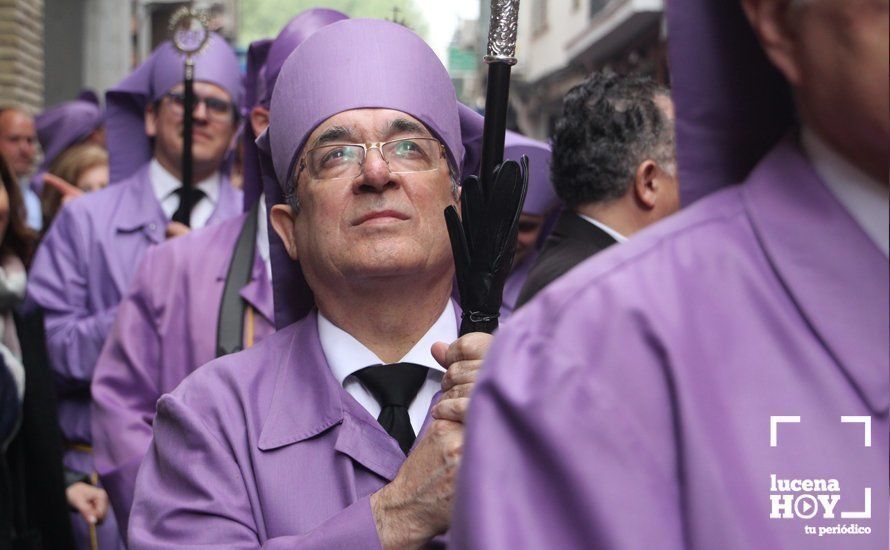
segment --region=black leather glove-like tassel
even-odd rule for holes
[[[526,195],[528,175],[528,159],[524,155],[519,163],[509,160],[502,163],[494,170],[491,187],[484,191],[477,177],[471,176],[463,181],[461,200],[462,213],[461,217],[452,205],[444,211],[455,263],[457,281],[463,315],[459,335],[475,332],[493,333],[498,326],[498,319],[505,281],[511,271],[518,229],[518,222]]]

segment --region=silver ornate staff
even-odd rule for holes
[[[503,161],[511,66],[516,63],[515,54],[519,0],[492,0],[488,52],[483,60],[489,65],[480,172],[479,177],[469,176],[463,181],[461,197],[461,216],[451,205],[444,212],[451,242],[462,311],[460,334],[475,332],[491,333],[497,330],[504,285],[512,267],[518,224],[527,187],[528,159],[523,157],[521,162]]]
[[[487,196],[490,191],[490,182],[488,178],[494,173],[494,169],[503,161],[507,114],[508,108],[511,67],[516,64],[515,51],[518,24],[519,0],[492,0],[487,55],[482,59],[489,66],[488,75],[480,173],[483,191]]]
[[[192,190],[193,186],[192,149],[195,99],[194,90],[194,56],[200,53],[207,44],[210,38],[209,24],[204,14],[185,6],[174,13],[170,21],[170,29],[172,36],[172,43],[177,50],[185,55],[184,70],[183,128],[182,181],[183,191],[181,195],[182,207],[178,209],[172,219],[189,226],[191,211],[196,201]]]

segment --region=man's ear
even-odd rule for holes
[[[289,256],[293,261],[298,259],[297,247],[294,235],[294,225],[296,216],[290,205],[280,204],[276,204],[271,209],[269,214],[272,227],[282,240]]]
[[[157,114],[155,110],[154,104],[150,103],[145,110],[145,114],[144,118],[145,122],[145,131],[147,136],[151,138],[156,137],[157,129]]]
[[[797,61],[796,50],[795,30],[793,26],[795,14],[791,13],[791,0],[742,0],[742,7],[763,49],[770,60],[779,70],[793,87],[800,84],[800,68]]]
[[[656,163],[652,159],[647,159],[638,166],[634,178],[634,194],[637,200],[645,209],[650,210],[655,207],[659,187],[657,179],[659,169]]]
[[[250,116],[250,122],[254,135],[258,137],[264,132],[269,125],[269,110],[260,106],[256,106],[251,109]]]

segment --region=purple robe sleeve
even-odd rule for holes
[[[256,504],[257,490],[251,479],[251,464],[237,464],[232,446],[243,444],[211,429],[202,417],[176,394],[163,396],[159,402],[152,443],[139,471],[129,530],[129,546],[130,550],[194,547],[240,549],[327,549],[380,548],[369,496],[359,499],[315,528],[303,533],[280,536],[266,533],[261,507]],[[238,416],[227,409],[214,412],[229,422],[229,431],[244,434],[244,426],[235,426]],[[299,497],[270,503],[298,513]]]
[[[624,315],[595,315],[590,312],[613,311],[607,296],[584,301],[584,307],[564,307],[577,298],[566,299],[557,318],[538,301],[524,308],[495,338],[470,406],[465,452],[459,477],[457,502],[451,532],[453,547],[497,549],[526,548],[658,548],[668,550],[685,548],[682,520],[675,511],[681,509],[673,419],[661,411],[672,410],[670,386],[660,365],[664,359],[645,318],[630,312]],[[619,399],[618,395],[635,395],[634,400]]]
[[[114,327],[99,358],[91,390],[93,399],[92,426],[95,466],[107,491],[122,533],[126,534],[127,522],[132,502],[138,468],[150,444],[156,404],[161,395],[157,371],[160,360],[160,343],[151,290],[158,287],[150,276],[169,273],[168,267],[159,262],[165,257],[152,247],[147,252],[130,289],[120,305]]]
[[[90,260],[88,245],[90,239],[85,212],[76,208],[75,202],[61,210],[37,252],[30,273],[28,292],[32,298],[44,311],[48,354],[60,389],[76,389],[89,387],[95,365],[106,337],[113,323],[117,307],[113,306],[93,312],[90,306],[90,285],[95,283],[88,276]],[[113,284],[110,280],[104,284]]]

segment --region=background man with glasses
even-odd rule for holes
[[[111,186],[71,202],[60,212],[37,252],[29,279],[28,296],[44,310],[48,351],[58,384],[60,424],[68,447],[65,459],[67,467],[90,476],[93,471],[90,425],[90,385],[97,359],[115,318],[118,305],[148,247],[184,231],[182,224],[171,224],[171,218],[176,218],[181,196],[182,108],[177,106],[176,93],[181,90],[183,58],[166,42],[130,75],[107,93],[107,140],[110,156]],[[191,213],[191,228],[222,221],[241,212],[241,193],[232,187],[221,168],[236,128],[237,115],[233,104],[239,102],[241,85],[236,55],[221,37],[213,35],[206,50],[195,59],[195,93],[203,100],[196,105],[193,151],[195,189],[204,194]],[[98,530],[99,548],[114,548],[121,544],[115,522],[110,515]],[[82,518],[74,517],[76,535],[84,547],[89,547],[88,527]]]
[[[284,63],[271,100],[271,125],[259,142],[268,151],[265,193],[271,198],[270,221],[278,238],[270,249],[278,321],[310,313],[249,349],[205,364],[159,402],[153,441],[139,472],[128,537],[132,549],[177,545],[237,548],[403,548],[423,545],[448,530],[454,477],[460,460],[464,414],[487,335],[469,334],[448,347],[457,337],[458,313],[452,299],[453,262],[442,210],[457,203],[457,172],[464,155],[456,97],[447,72],[430,48],[412,31],[386,21],[346,20],[329,25],[309,37]]]

